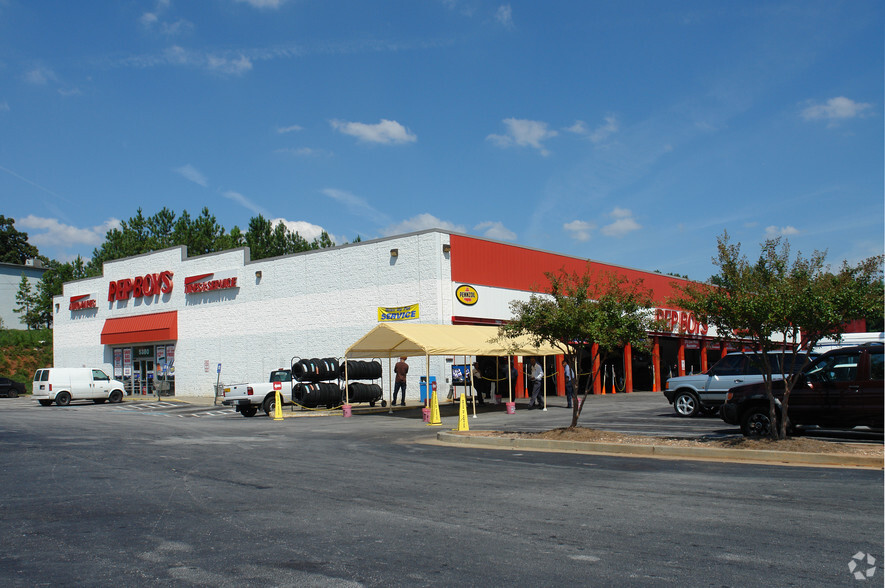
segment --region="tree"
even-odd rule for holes
[[[64,283],[89,277],[86,264],[79,255],[73,262],[63,263],[53,260],[47,262],[47,270],[38,284],[34,299],[35,303],[35,318],[38,324],[50,328],[53,323],[53,297],[60,296],[63,292]]]
[[[731,244],[725,231],[717,240],[718,256],[712,260],[720,269],[707,283],[673,284],[681,294],[669,303],[693,312],[700,321],[715,326],[720,337],[750,340],[756,352],[784,351],[786,355],[780,374],[773,374],[770,361],[759,362],[769,403],[769,415],[772,423],[779,423],[772,430],[772,439],[785,439],[789,425],[788,414],[790,393],[801,377],[801,368],[810,360],[800,351],[813,349],[822,337],[840,338],[848,322],[881,311],[883,304],[882,273],[883,256],[869,258],[854,266],[844,262],[835,273],[825,264],[825,252],[816,251],[807,259],[800,253],[791,261],[789,242],[780,238],[763,241],[758,261],[751,263],[740,251],[740,243]],[[775,375],[784,380],[783,400],[775,398],[772,383]]]
[[[39,317],[36,311],[36,301],[29,281],[26,275],[22,273],[20,284],[15,299],[19,306],[13,309],[13,311],[22,315],[22,320],[26,325],[28,330],[39,327]]]
[[[629,344],[638,351],[647,351],[650,346],[647,333],[663,326],[656,323],[650,310],[653,305],[652,292],[644,287],[641,279],[631,281],[622,276],[605,272],[593,273],[589,265],[583,274],[569,273],[563,269],[556,273],[544,273],[550,284],[543,294],[533,293],[528,301],[511,301],[510,306],[513,318],[499,329],[500,340],[528,336],[535,345],[547,343],[563,351],[566,359],[574,369],[578,360],[588,357],[592,366],[603,364],[611,353]],[[590,367],[583,393],[583,401],[573,403],[573,413],[570,427],[576,427],[587,396],[592,389],[596,371]]]
[[[23,265],[27,260],[38,256],[38,249],[28,243],[28,237],[27,233],[18,231],[14,226],[15,220],[4,216],[0,214],[0,262]]]

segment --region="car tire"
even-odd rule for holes
[[[676,413],[681,417],[695,417],[698,413],[700,409],[700,403],[696,395],[690,392],[679,392],[674,399],[673,405]]]
[[[61,392],[57,394],[55,401],[58,406],[66,406],[70,405],[71,401],[71,395],[67,392]]]
[[[746,411],[741,419],[741,430],[745,437],[757,438],[766,437],[771,435],[771,428],[772,424],[768,407],[758,406]]]
[[[257,412],[258,407],[254,405],[250,405],[246,406],[240,406],[240,413],[245,417],[254,417]]]
[[[274,395],[269,395],[264,401],[262,407],[264,411],[268,417],[273,417],[275,410],[275,400]]]
[[[123,398],[123,393],[119,390],[115,390],[110,393],[109,400],[112,403],[118,403],[122,402]]]
[[[45,399],[41,399],[37,402],[42,406],[51,406],[53,402],[52,400]]]

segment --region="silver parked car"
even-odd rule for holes
[[[763,378],[761,366],[762,354],[757,352],[735,352],[727,354],[704,373],[669,378],[666,383],[664,394],[678,415],[684,417],[693,417],[702,412],[716,413],[724,402],[728,390],[734,386],[762,382]],[[768,357],[774,379],[782,379],[782,362],[790,364],[793,357],[791,352],[769,352]],[[786,365],[786,373],[792,373],[801,370],[805,364],[807,355],[814,359],[816,354],[799,353],[796,357],[793,365]]]

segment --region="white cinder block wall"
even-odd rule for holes
[[[63,296],[55,298],[54,364],[61,367],[85,366],[100,367],[113,374],[113,347],[99,342],[106,319],[177,310],[178,339],[164,343],[175,344],[175,383],[177,396],[211,396],[214,392],[217,364],[222,363],[222,383],[266,381],[271,370],[289,366],[292,358],[342,357],[346,348],[378,324],[378,308],[419,304],[421,323],[450,324],[453,311],[453,290],[449,260],[441,245],[449,242],[447,233],[434,230],[253,262],[245,249],[187,258],[183,246],[106,263],[103,276],[64,284]],[[109,282],[164,271],[173,271],[173,292],[123,301],[107,301]],[[237,278],[238,288],[185,295],[184,278],[208,273],[214,274],[211,279]],[[411,358],[408,397],[418,399],[419,378],[427,374],[425,358]],[[68,310],[71,297],[84,295],[97,300],[97,308],[74,311]],[[448,368],[444,358],[431,358],[431,375],[437,377],[442,392]],[[385,399],[389,394],[388,361],[383,360]],[[391,248],[399,250],[396,258],[390,255]]]

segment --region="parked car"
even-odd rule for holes
[[[883,409],[883,347],[880,343],[832,350],[820,356],[803,371],[791,392],[788,405],[789,422],[791,426],[812,426],[846,428],[866,426],[881,430],[885,416]],[[727,423],[740,426],[745,436],[764,436],[770,433],[771,424],[768,399],[762,383],[736,386],[730,390],[720,412],[721,418]],[[773,392],[778,400],[783,398],[784,384],[783,380],[773,382]]]
[[[54,402],[59,406],[67,406],[74,400],[88,399],[98,404],[108,401],[112,403],[122,402],[124,391],[124,383],[117,380],[111,379],[103,370],[95,368],[45,368],[36,370],[33,382],[33,397],[41,406],[49,406]]]
[[[669,378],[666,383],[664,393],[669,403],[673,405],[675,412],[682,417],[693,417],[702,412],[716,412],[724,402],[727,391],[737,385],[764,381],[760,364],[762,354],[757,352],[732,352],[723,357],[704,373]],[[806,360],[807,353],[797,353],[794,362],[792,352],[768,352],[768,358],[774,375],[779,379],[784,372],[781,365],[785,363],[786,373],[794,373],[802,368]]]
[[[0,377],[0,397],[15,398],[26,393],[26,389],[24,384],[5,377]]]

